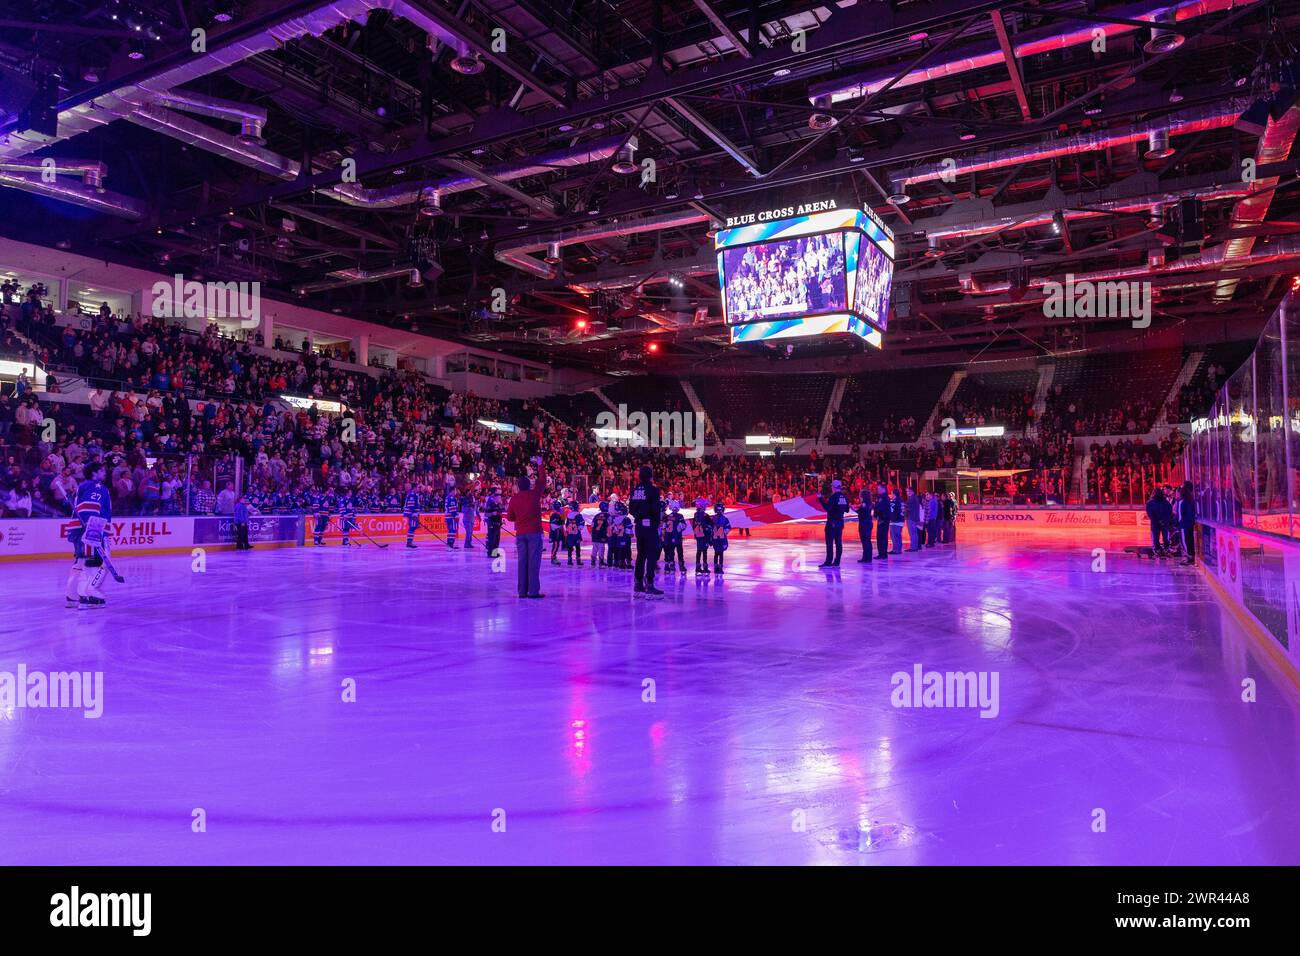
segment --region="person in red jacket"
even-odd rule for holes
[[[507,507],[506,519],[514,524],[518,567],[518,597],[523,598],[541,598],[545,596],[540,592],[540,572],[542,548],[542,500],[546,485],[546,474],[542,456],[532,459],[537,471],[532,481],[524,474],[517,479],[518,490],[511,498]]]

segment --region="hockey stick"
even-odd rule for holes
[[[125,579],[116,569],[112,563],[107,550],[101,550],[100,554],[106,568],[115,581],[120,584],[125,583]]]
[[[385,549],[389,547],[389,543],[381,543],[377,541],[361,528],[359,524],[354,521],[353,526],[347,533],[351,533],[351,531],[356,531],[366,539],[370,543],[376,547],[381,549]],[[340,531],[342,532],[342,527],[340,524]]]

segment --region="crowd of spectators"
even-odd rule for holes
[[[1195,378],[1180,389],[1176,401],[1176,407],[1170,421],[1188,422],[1197,417],[1205,416],[1211,407],[1218,392],[1227,381],[1228,371],[1222,364],[1210,363],[1204,370],[1204,374]]]
[[[1048,431],[1063,431],[1075,435],[1136,435],[1149,433],[1155,425],[1164,397],[1156,399],[1134,395],[1123,404],[1104,411],[1092,410],[1065,395],[1060,385],[1055,385],[1049,395],[1041,426]]]
[[[1136,439],[1124,439],[1117,442],[1093,443],[1089,448],[1086,472],[1086,500],[1088,504],[1111,505],[1131,505],[1143,503],[1150,495],[1153,487],[1170,483],[1170,471],[1179,461],[1185,443],[1181,431],[1172,427],[1166,437],[1154,443]]]
[[[959,426],[1003,425],[1008,431],[1021,431],[1034,422],[1034,395],[1032,389],[1022,392],[1000,393],[977,392],[960,401],[955,395],[953,401],[940,405],[936,421],[951,417]]]

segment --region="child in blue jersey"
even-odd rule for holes
[[[419,514],[420,508],[419,495],[415,486],[411,486],[406,493],[402,509],[403,514],[407,522],[407,532],[406,547],[411,550],[417,547],[414,542],[414,535],[419,523]]]
[[[621,558],[623,528],[621,517],[616,514],[610,518],[607,532],[608,542],[608,566],[614,568],[621,568]]]
[[[563,541],[564,515],[562,501],[552,500],[548,524],[549,530],[549,540],[551,547],[551,564],[559,565],[558,553]]]
[[[592,551],[591,564],[593,568],[606,565],[606,548],[608,540],[610,524],[609,515],[609,503],[601,501],[599,505],[599,510],[592,520],[590,532],[592,544]]]
[[[585,524],[585,520],[576,501],[571,501],[568,506],[568,511],[565,521],[565,546],[567,562],[570,566],[574,564],[574,558],[576,552],[577,565],[582,567],[581,552],[581,544],[582,530]]]
[[[457,549],[456,538],[460,513],[460,503],[459,496],[454,486],[447,486],[444,502],[444,516],[447,534],[447,548],[452,549]]]
[[[731,529],[731,524],[725,513],[725,506],[721,501],[714,505],[714,513],[711,540],[715,555],[714,566],[714,573],[720,575],[724,573],[723,561],[728,545],[727,537]]]
[[[708,553],[712,535],[713,522],[706,509],[707,502],[702,498],[697,500],[695,511],[690,522],[693,536],[696,544],[696,574],[709,574],[708,559]]]
[[[619,519],[622,525],[621,562],[620,567],[624,570],[632,571],[634,564],[633,557],[634,523],[631,515],[625,513]],[[627,506],[621,506],[625,511]]]
[[[87,464],[83,472],[84,478],[77,491],[73,514],[80,524],[68,535],[74,554],[73,569],[69,576],[65,592],[66,606],[87,609],[103,608],[107,603],[99,589],[107,570],[104,564],[104,556],[108,550],[108,529],[112,518],[110,493],[104,482],[106,470],[102,460]]]
[[[501,537],[504,515],[504,506],[501,496],[501,489],[497,486],[493,486],[484,504],[484,515],[486,531],[486,553],[489,558],[494,557],[500,546]]]
[[[684,516],[680,514],[681,502],[673,499],[669,506],[669,514],[663,526],[663,545],[665,560],[665,573],[672,571],[675,562],[679,574],[686,574],[683,546],[685,532],[688,524]]]

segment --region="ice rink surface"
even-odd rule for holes
[[[837,573],[819,571],[820,541],[735,540],[724,580],[671,575],[662,601],[633,600],[628,572],[543,565],[543,602],[515,598],[512,541],[504,573],[494,573],[481,550],[313,548],[210,554],[201,574],[188,556],[118,559],[126,585],[106,584],[108,610],[63,609],[64,562],[0,565],[6,615],[0,627],[0,671],[103,671],[104,716],[91,720],[72,710],[11,709],[0,713],[0,864],[577,863],[650,864],[1300,864],[1300,710],[1293,688],[1272,673],[1196,571],[1136,560],[1090,531],[1088,539],[986,538],[862,566],[853,540]],[[891,675],[926,670],[998,674],[997,716],[973,708],[895,708]],[[1258,681],[1258,702],[1242,702],[1242,678]],[[1106,570],[1092,571],[1097,546],[1108,548]],[[344,702],[346,680],[355,681],[355,702]],[[198,808],[207,831],[193,832]]]

